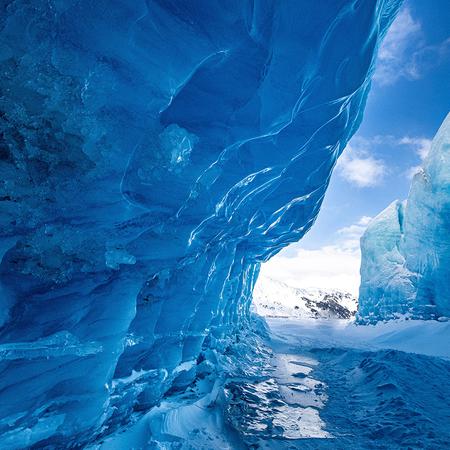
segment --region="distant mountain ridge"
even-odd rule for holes
[[[271,317],[287,317],[325,319],[349,319],[355,316],[358,304],[357,299],[350,293],[338,290],[314,289],[295,288],[284,283],[267,277],[262,276],[258,279],[253,296],[253,303],[255,310],[259,315]]]

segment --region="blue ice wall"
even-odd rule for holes
[[[215,364],[214,352],[221,352],[248,320],[251,294],[260,263],[303,236],[317,216],[335,161],[360,122],[376,50],[398,8],[398,0],[267,1],[87,0],[3,1],[0,7],[1,138],[0,159],[1,256],[0,363],[0,448],[52,445],[58,449],[89,442],[127,423],[132,414],[150,409],[163,397],[184,389],[196,379],[199,365]]]
[[[361,240],[362,261],[361,266],[361,281],[358,314],[361,321],[374,321],[393,318],[400,314],[406,314],[415,318],[427,318],[450,317],[450,138],[450,115],[448,115],[433,141],[431,150],[420,172],[414,176],[407,201],[393,203],[371,222]]]

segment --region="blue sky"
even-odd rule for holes
[[[412,176],[426,155],[434,135],[450,109],[450,0],[406,0],[388,33],[380,50],[372,87],[361,127],[348,145],[335,170],[319,216],[313,228],[301,242],[290,246],[263,266],[262,273],[299,287],[333,287],[357,292],[359,284],[359,238],[370,220],[396,199],[403,199],[407,197]]]

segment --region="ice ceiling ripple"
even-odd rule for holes
[[[0,444],[5,448],[86,443],[128,421],[131,412],[148,410],[163,397],[189,386],[204,361],[215,364],[215,354],[225,349],[235,330],[247,325],[252,289],[260,263],[303,236],[316,218],[335,161],[360,123],[376,50],[399,5],[399,0],[275,1],[192,1],[18,0],[2,2],[0,18],[1,126],[0,168],[1,342],[0,382]]]

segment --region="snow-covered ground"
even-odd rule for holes
[[[358,326],[350,321],[270,318],[268,322],[274,355],[275,379],[284,402],[290,407],[289,420],[284,423],[286,433],[278,431],[282,438],[265,440],[259,443],[261,448],[270,449],[403,449],[447,449],[450,439],[450,322],[401,320],[370,326]]]
[[[274,339],[290,345],[305,347],[334,347],[373,351],[387,349],[438,357],[450,359],[450,321],[441,322],[437,321],[411,320],[402,319],[379,323],[375,325],[357,325],[352,321],[333,320],[289,319],[266,318]]]
[[[298,318],[349,319],[355,315],[357,308],[357,300],[352,294],[336,290],[327,290],[315,288],[303,289],[292,287],[280,281],[264,276],[260,276],[255,287],[253,297],[253,307],[260,316],[271,317]]]
[[[208,375],[199,379],[187,391],[160,401],[161,405],[138,419],[133,427],[123,430],[92,449],[101,450],[143,449],[188,450],[242,450],[252,448],[264,450],[327,449],[331,450],[402,449],[446,449],[450,440],[450,322],[403,320],[360,326],[349,320],[338,320],[267,318],[267,333],[261,348],[252,358],[253,370]],[[236,348],[229,347],[232,353],[239,350],[239,342]],[[257,348],[257,338],[251,348]]]

